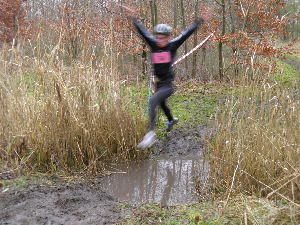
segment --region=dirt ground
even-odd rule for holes
[[[90,182],[67,184],[60,180],[49,185],[35,184],[21,190],[9,190],[4,193],[0,186],[0,225],[12,225],[43,224],[47,225],[70,224],[116,224],[130,214],[130,207],[126,207],[116,199],[106,193],[102,190],[100,185],[101,179],[96,179]],[[199,157],[203,151],[206,137],[210,136],[211,130],[203,126],[198,126],[194,128],[184,128],[176,129],[169,133],[166,138],[159,141],[154,147],[150,156],[151,160],[162,157],[166,158],[192,156]]]
[[[98,188],[97,185],[87,184],[74,184],[72,185],[60,184],[56,187],[44,186],[32,186],[22,191],[15,191],[1,194],[0,199],[0,225],[13,224],[44,224],[46,225],[59,224],[113,224],[125,216],[119,206],[117,201]]]
[[[186,157],[201,157],[204,152],[203,149],[205,145],[207,140],[213,135],[213,129],[210,129],[203,125],[199,125],[195,127],[191,127],[187,126],[179,129],[175,129],[171,132],[166,135],[164,139],[159,140],[155,145],[150,156],[151,159],[164,158],[173,159],[171,158]]]

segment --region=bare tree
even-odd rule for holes
[[[197,67],[197,57],[198,53],[196,50],[193,54],[192,65],[192,78],[195,78],[196,77]],[[195,0],[194,4],[194,8],[195,18],[199,17],[198,16],[199,6],[199,0]],[[196,47],[198,40],[197,36],[197,32],[196,30],[193,40],[193,46]]]

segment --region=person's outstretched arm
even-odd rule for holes
[[[156,43],[155,39],[151,33],[139,22],[137,18],[132,18],[133,23],[135,27],[138,32],[144,39],[150,47],[154,47]]]
[[[171,41],[171,43],[176,47],[174,48],[179,48],[184,42],[187,39],[201,26],[204,22],[205,21],[201,18],[198,19],[194,21],[196,22],[191,23],[193,24],[191,25],[181,33],[182,34]]]

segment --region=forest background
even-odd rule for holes
[[[299,32],[299,0],[190,0],[141,1],[125,0],[114,1],[74,0],[0,0],[0,61],[0,170],[22,174],[30,171],[52,173],[58,172],[71,173],[78,171],[89,173],[98,173],[108,161],[125,161],[140,158],[141,154],[137,152],[135,147],[145,130],[145,96],[148,90],[148,78],[151,71],[147,47],[136,33],[122,6],[127,6],[135,10],[145,26],[151,31],[157,23],[168,23],[173,27],[174,37],[203,13],[210,13],[210,19],[181,48],[177,55],[182,56],[213,32],[214,36],[201,48],[176,66],[176,82],[181,92],[204,92],[213,90],[223,97],[222,104],[214,111],[213,121],[217,130],[216,135],[209,143],[209,156],[211,164],[211,190],[217,197],[220,193],[228,199],[233,195],[240,193],[257,195],[286,202],[293,215],[298,218],[300,190],[299,175],[299,95]]]

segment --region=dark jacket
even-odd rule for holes
[[[172,67],[173,62],[174,64],[177,49],[183,44],[186,39],[192,35],[203,22],[203,19],[198,19],[190,26],[185,30],[177,37],[170,41],[166,47],[162,48],[158,47],[154,36],[135,18],[133,18],[133,23],[135,27],[139,33],[143,38],[149,46],[151,50],[151,60],[153,67],[154,71],[154,75],[158,78],[158,82],[167,83],[171,83],[174,79],[174,73]]]

